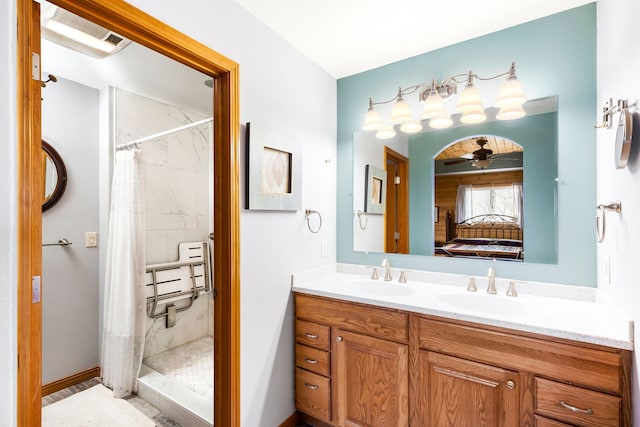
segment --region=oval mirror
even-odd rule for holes
[[[67,174],[65,165],[59,153],[46,141],[42,140],[42,157],[43,179],[43,187],[42,212],[46,211],[55,205],[61,198],[66,188],[67,180]]]

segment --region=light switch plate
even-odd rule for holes
[[[97,232],[86,232],[85,235],[85,247],[97,247],[97,241],[98,237],[97,236]]]

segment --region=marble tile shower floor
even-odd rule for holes
[[[213,337],[206,336],[153,356],[149,357],[144,360],[143,364],[201,396],[209,399],[213,399]]]

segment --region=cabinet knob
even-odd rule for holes
[[[515,389],[516,384],[515,383],[514,381],[510,380],[509,379],[506,383],[507,388],[511,390]]]
[[[338,341],[336,342],[341,342],[343,341],[343,337],[339,336],[338,336],[336,340]]]

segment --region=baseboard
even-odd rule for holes
[[[297,427],[299,423],[300,418],[300,414],[296,411],[278,426],[281,427]]]
[[[99,377],[101,372],[100,367],[95,367],[90,369],[53,382],[42,386],[41,391],[42,396],[45,396],[90,379],[92,378]]]

